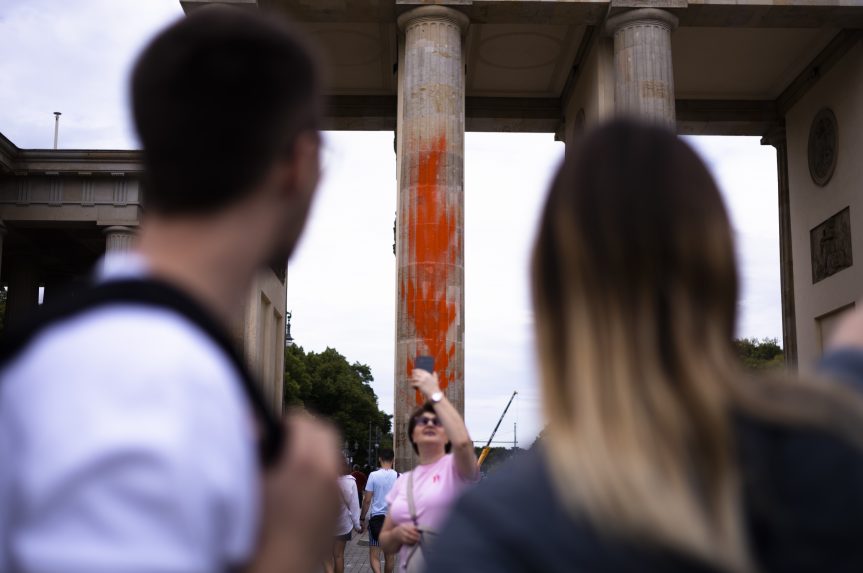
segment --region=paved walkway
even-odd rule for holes
[[[353,539],[347,544],[345,554],[345,573],[371,573],[371,568],[369,562],[368,531],[360,535],[354,534]],[[383,559],[381,559],[381,570],[383,573]]]

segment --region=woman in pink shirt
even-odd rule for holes
[[[440,390],[437,373],[431,374],[417,368],[413,371],[412,386],[426,398],[426,403],[413,412],[408,425],[408,437],[414,450],[419,456],[419,464],[414,470],[399,477],[387,497],[389,511],[379,537],[381,547],[388,553],[400,552],[400,569],[416,570],[425,559],[424,555],[456,498],[466,485],[478,479],[478,469],[474,447],[461,416]]]

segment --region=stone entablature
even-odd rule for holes
[[[20,150],[0,133],[0,220],[9,223],[16,221],[54,221],[95,223],[101,226],[116,225],[137,226],[143,213],[142,163],[139,151],[89,150]]]

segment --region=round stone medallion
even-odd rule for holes
[[[816,114],[810,129],[808,145],[808,159],[810,174],[814,182],[820,186],[826,185],[832,177],[837,160],[838,144],[838,129],[836,117],[831,109],[825,107]]]

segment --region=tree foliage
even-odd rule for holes
[[[766,338],[762,339],[752,338],[735,339],[735,347],[740,358],[745,366],[750,369],[759,370],[776,368],[784,366],[784,355],[783,351],[776,338]]]
[[[372,441],[380,431],[381,438],[380,446],[392,447],[391,426],[391,416],[380,410],[378,406],[378,399],[371,385],[373,377],[369,366],[358,362],[351,363],[332,347],[319,353],[307,352],[300,346],[289,346],[285,352],[284,401],[286,407],[300,406],[318,414],[329,418],[338,426],[354,457],[354,462],[363,465],[369,462],[367,454],[370,422]]]

